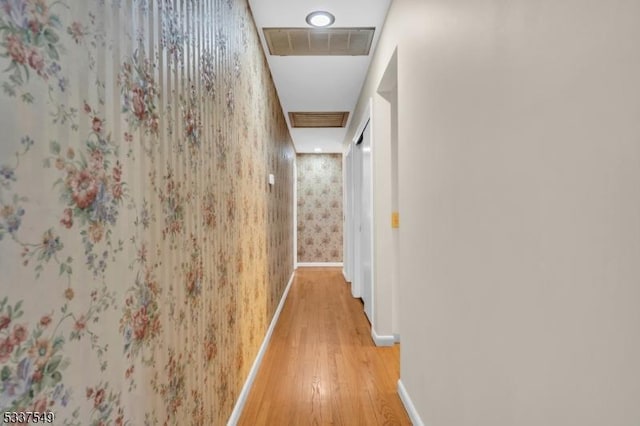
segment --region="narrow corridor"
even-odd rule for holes
[[[371,340],[369,325],[364,315],[361,301],[352,298],[340,270],[336,268],[299,268],[287,300],[243,412],[239,425],[409,425],[410,421],[396,392],[397,381],[399,377],[399,345],[392,347],[376,347]]]

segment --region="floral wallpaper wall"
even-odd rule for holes
[[[0,0],[0,411],[51,411],[59,425],[219,425],[227,422],[292,270],[293,148],[246,0]],[[279,185],[269,189],[266,176],[273,172]]]
[[[327,262],[343,262],[343,227],[342,156],[338,154],[297,154],[297,231],[298,235],[297,250],[297,258],[298,262],[322,263]]]

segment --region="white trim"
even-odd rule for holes
[[[374,156],[373,151],[369,157],[369,165],[371,173],[369,211],[371,212],[370,231],[370,248],[369,253],[371,265],[370,300],[370,311],[368,315],[365,308],[365,314],[372,325],[372,333],[376,318],[376,260],[375,256],[376,238],[375,227],[376,223],[375,204],[375,177]],[[373,119],[374,119],[373,102],[373,97],[369,97],[366,110],[363,112],[361,122],[358,127],[358,131],[354,137],[354,145],[361,135],[363,135],[368,125],[370,131],[369,146],[372,151],[375,149],[374,142]],[[364,294],[363,282],[358,283],[359,294],[361,298]],[[360,268],[361,274],[356,274],[362,282],[364,274]],[[362,161],[360,170],[361,174],[364,167],[364,158],[360,157]],[[362,254],[358,261],[362,263]],[[362,190],[362,186],[358,190]]]
[[[275,312],[262,344],[255,359],[244,385],[240,393],[233,411],[227,423],[227,426],[235,426],[239,420],[243,409],[249,395],[251,388],[256,377],[262,360],[266,351],[271,337],[279,318],[281,312],[283,308],[294,279],[295,272],[293,272],[285,289],[278,306]]]
[[[393,335],[379,335],[378,336],[372,324],[371,331],[371,336],[376,346],[391,346],[395,343],[395,339]]]
[[[400,334],[396,333],[394,333],[393,338],[395,343],[400,343]]]
[[[369,125],[370,133],[370,144],[371,154],[369,157],[369,164],[371,172],[370,181],[370,203],[369,207],[371,214],[370,233],[371,245],[370,249],[371,271],[371,310],[372,330],[374,322],[376,324],[376,293],[377,289],[376,278],[377,273],[376,270],[376,214],[375,207],[376,171],[374,157],[374,150],[378,150],[375,146],[375,133],[373,128],[374,118],[373,97],[370,96],[368,106],[368,121],[363,128],[363,133]],[[384,346],[391,346],[393,343]],[[388,337],[384,335],[383,339]],[[377,344],[379,347],[383,344]]]
[[[406,410],[411,421],[414,426],[425,426],[416,409],[408,393],[400,378],[398,381],[397,390],[401,400]]]
[[[296,267],[343,267],[343,263],[341,262],[298,262]]]
[[[368,101],[365,109],[361,115],[360,122],[352,140],[353,143],[356,144],[361,134],[363,133],[366,126],[369,122],[371,118],[372,112],[372,97],[370,97]]]
[[[342,272],[345,282],[350,283],[350,282],[345,271],[345,269],[343,266]]]

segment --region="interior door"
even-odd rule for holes
[[[362,298],[362,283],[363,279],[362,256],[362,201],[361,197],[363,181],[362,180],[362,149],[357,145],[353,145],[351,162],[352,168],[352,225],[353,256],[352,281],[352,297]]]
[[[370,123],[366,123],[362,136],[362,142],[356,146],[360,152],[361,167],[360,168],[361,177],[360,206],[360,261],[361,295],[364,305],[364,310],[370,322],[373,324],[373,227],[372,170],[372,149]]]

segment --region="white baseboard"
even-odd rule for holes
[[[343,267],[342,272],[345,282],[350,283],[351,283],[351,280],[348,278],[344,268]]]
[[[271,337],[279,318],[281,312],[283,308],[290,289],[292,285],[295,273],[295,270],[292,274],[273,317],[262,344],[255,359],[244,385],[240,393],[233,411],[227,423],[227,426],[235,426],[239,420],[250,391],[269,343]]]
[[[298,262],[296,267],[343,267],[343,263],[341,262]]]
[[[371,336],[376,346],[392,346],[395,342],[395,337],[392,335],[382,335],[382,336],[377,334],[373,326],[371,328]]]
[[[397,390],[401,400],[408,414],[411,421],[414,426],[425,426],[417,411],[408,393],[401,380],[398,380]]]
[[[399,334],[395,334],[393,335],[394,341],[394,343],[400,343],[400,336]]]

